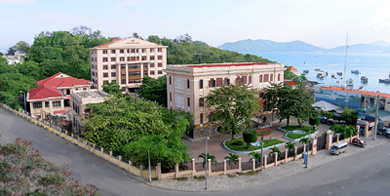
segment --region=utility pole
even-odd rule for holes
[[[148,161],[149,175],[149,182],[151,182],[151,170],[150,157],[150,151],[148,148]]]
[[[205,155],[206,159],[206,167],[205,167],[206,169],[205,174],[206,172],[205,177],[205,187],[206,191],[208,187],[207,181],[208,171],[208,158],[207,145],[209,138],[210,137],[206,137],[206,143],[205,141],[206,151],[206,157]]]
[[[379,101],[379,97],[377,94],[376,99],[376,107],[375,120],[374,131],[374,135],[373,139],[376,140],[378,123],[378,117]]]

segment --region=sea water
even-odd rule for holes
[[[320,85],[340,85],[344,83],[344,74],[341,76],[337,75],[337,72],[344,72],[345,56],[343,53],[297,53],[275,52],[267,52],[265,53],[251,53],[283,64],[289,66],[293,66],[298,69],[300,75],[305,70],[309,70],[309,73],[305,76],[310,80],[322,83]],[[377,91],[385,93],[390,93],[390,84],[379,83],[379,78],[389,78],[390,70],[390,54],[348,54],[347,57],[345,82],[351,77],[354,81],[353,89],[357,89],[362,86],[363,86],[365,90],[372,91]],[[318,68],[329,73],[329,75],[322,80],[316,77],[317,73],[314,69]],[[360,77],[365,75],[368,79],[368,83],[361,83]],[[359,70],[361,74],[352,74],[350,70]],[[331,77],[332,74],[336,75],[336,79]]]

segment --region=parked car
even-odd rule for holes
[[[366,141],[363,140],[359,138],[353,138],[351,144],[362,147],[364,148],[367,144]]]
[[[390,138],[390,128],[386,128],[385,131],[385,136],[389,138]]]
[[[341,142],[343,143],[339,143],[334,145],[330,148],[330,153],[332,154],[339,155],[341,153],[347,152],[346,151],[348,148],[348,144],[345,142]]]

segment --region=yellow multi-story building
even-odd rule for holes
[[[205,136],[213,135],[215,127],[209,126],[207,117],[209,113],[208,109],[205,106],[205,99],[211,91],[224,85],[240,83],[248,85],[250,88],[260,90],[271,85],[271,83],[284,83],[284,71],[285,69],[283,64],[253,63],[218,63],[216,64],[182,65],[168,65],[166,70],[167,76],[167,91],[168,101],[167,106],[171,109],[178,109],[190,113],[194,118],[194,123],[195,127],[191,136],[194,138]]]
[[[94,47],[95,48],[90,49],[91,75],[91,79],[93,83],[93,87],[102,90],[102,85],[107,82],[114,82],[119,85],[121,89],[125,90],[125,92],[131,92],[140,87],[143,77],[148,76],[154,78],[158,78],[166,74],[163,72],[167,65],[167,57],[166,52],[167,46],[165,46],[140,39],[132,37],[131,38],[117,39],[109,43]]]

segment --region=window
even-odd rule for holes
[[[107,70],[108,69],[108,65],[103,65],[103,70]]]
[[[90,114],[91,109],[89,108],[85,108],[84,111],[84,113],[88,114],[89,112]]]
[[[154,50],[152,47],[150,50],[151,53],[155,51]]]
[[[114,54],[115,54],[115,50],[111,50],[111,53]]]
[[[87,88],[83,88],[84,91],[88,89]]]
[[[249,76],[249,82],[247,83],[252,84],[252,76]]]
[[[230,82],[229,78],[225,78],[223,84],[227,86],[231,83]]]
[[[136,57],[131,57],[131,61],[135,61],[136,59]]]
[[[190,98],[188,96],[187,101],[187,106],[190,107]]]
[[[172,101],[172,93],[169,93],[169,100]]]
[[[263,75],[259,75],[259,83],[262,83],[263,81]]]
[[[147,51],[144,49],[141,50],[143,54],[144,53]]]
[[[162,74],[162,70],[160,70],[159,69],[158,74]]]
[[[125,61],[125,58],[124,57],[120,57],[120,61]]]
[[[103,50],[103,54],[107,54],[107,50]]]
[[[158,56],[158,60],[162,60],[162,56]]]
[[[111,62],[112,62],[116,61],[116,57],[111,57]]]
[[[169,85],[171,85],[171,80],[172,82],[171,77],[171,76],[169,76]]]
[[[278,81],[280,81],[280,78],[281,74],[278,74]]]
[[[106,58],[105,56],[102,60],[103,62],[107,62],[108,60],[107,56]]]
[[[147,59],[146,56],[142,56],[141,60],[142,58],[142,61],[145,61]]]
[[[135,53],[135,49],[131,49],[131,53]]]
[[[190,81],[191,80],[187,79],[187,89],[190,89]]]
[[[203,89],[203,80],[201,80],[203,79],[199,80],[199,88],[202,89]]]
[[[52,104],[53,107],[60,107],[61,106],[61,102],[59,101],[53,101]]]
[[[140,68],[140,64],[128,64],[128,69],[139,69]]]
[[[103,77],[106,77],[104,78],[108,77],[108,73],[103,73]]]
[[[200,124],[203,124],[203,113],[200,113]]]
[[[204,107],[204,98],[200,98],[199,101],[199,107]]]
[[[66,89],[66,94],[69,95],[70,95],[70,89]]]
[[[269,80],[269,74],[265,74],[264,77],[264,82],[268,82]]]
[[[154,67],[154,63],[150,64],[150,67],[153,68]]]
[[[33,103],[33,108],[42,108],[42,102],[35,102],[37,103]]]
[[[158,48],[158,52],[162,52],[162,49],[160,48]]]
[[[125,64],[121,64],[121,69],[125,69],[126,67],[126,65]]]
[[[130,57],[127,57],[127,61],[130,61]]]
[[[179,94],[175,94],[175,104],[176,108],[184,109],[185,102],[185,98],[184,96]]]
[[[162,67],[162,63],[158,63],[158,67]]]
[[[116,72],[111,72],[111,77],[116,77]]]
[[[216,81],[216,87],[220,87],[222,84],[222,78],[217,78]]]
[[[150,60],[154,60],[154,56],[150,56]]]
[[[125,79],[121,79],[121,84],[125,84],[126,82],[126,80]]]
[[[270,74],[270,81],[273,81],[273,74]]]
[[[50,107],[50,103],[49,102],[45,102],[45,107]]]
[[[144,76],[147,76],[148,75],[148,71],[146,70],[144,70],[143,73]]]
[[[237,76],[236,81],[237,84],[246,84],[247,82],[247,76]]]
[[[69,99],[65,99],[64,102],[64,106],[66,107],[70,107],[71,104]]]
[[[121,51],[120,49],[120,53],[123,54],[124,52],[123,48]]]
[[[215,81],[212,77],[209,82],[209,87],[211,87],[211,88],[216,86],[216,85]]]
[[[185,83],[184,79],[180,78],[175,78],[175,88],[179,90],[184,90],[184,83]]]
[[[130,72],[129,71],[128,76],[140,76],[141,75],[140,72]]]
[[[154,75],[154,71],[150,71],[150,75]]]
[[[111,69],[116,69],[116,65],[112,64],[114,65],[111,65]]]

